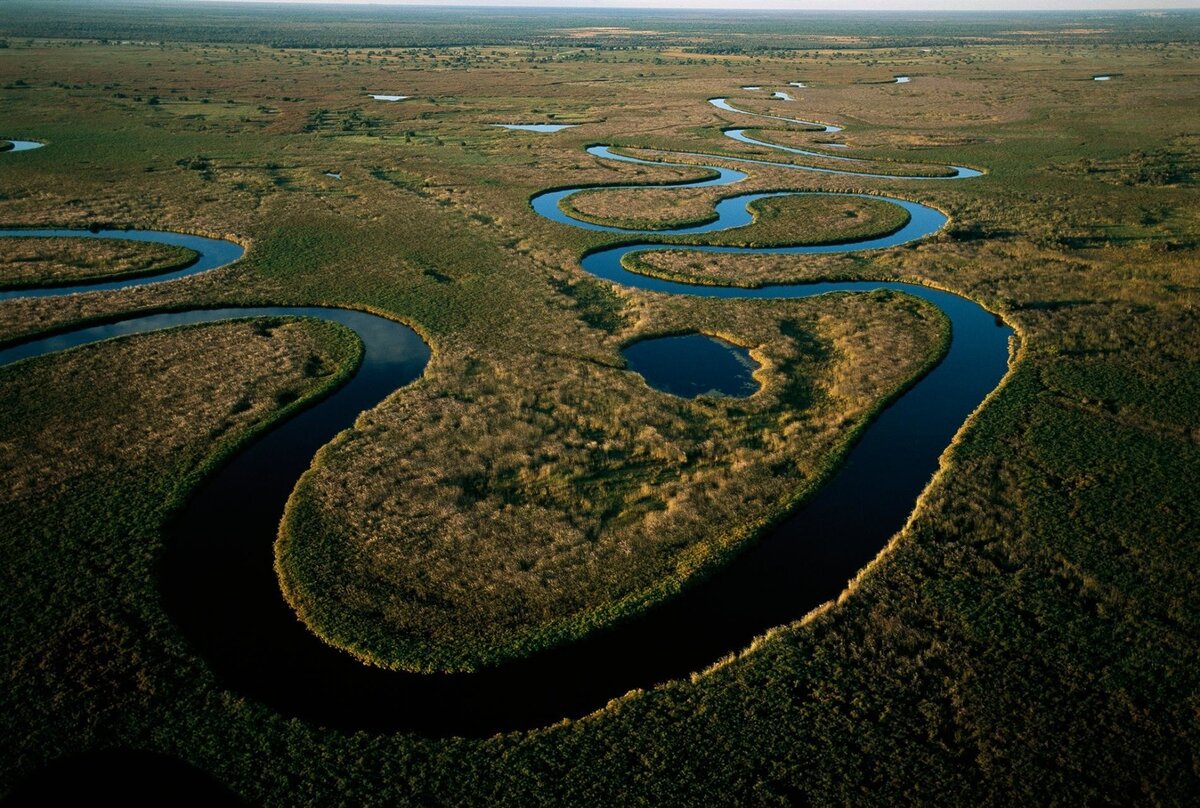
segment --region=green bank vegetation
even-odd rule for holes
[[[0,266],[0,288],[13,288],[62,285],[104,278],[130,277],[154,274],[184,267],[194,262],[198,256],[194,250],[173,245],[131,242],[114,239],[39,238],[6,238],[3,243],[6,261]]]
[[[168,351],[148,336],[0,371],[5,473],[0,792],[60,756],[111,746],[159,751],[206,770],[255,804],[676,805],[1126,803],[1188,804],[1198,790],[1197,507],[1199,226],[1195,201],[1195,17],[1007,17],[997,22],[909,22],[882,33],[859,19],[826,34],[778,31],[756,18],[739,36],[686,37],[670,15],[644,23],[655,35],[561,31],[550,41],[410,48],[371,46],[339,22],[336,48],[261,46],[316,41],[312,21],[285,30],[251,7],[206,18],[173,6],[179,39],[157,20],[83,7],[38,28],[25,4],[1,22],[0,97],[8,127],[53,144],[0,163],[0,221],[9,226],[128,225],[236,236],[251,247],[239,264],[172,284],[53,300],[13,300],[0,305],[0,340],[139,311],[248,303],[348,305],[411,321],[436,348],[424,380],[365,416],[308,478],[292,512],[334,527],[363,515],[341,507],[410,496],[420,483],[454,495],[434,503],[464,525],[487,497],[485,463],[553,448],[580,423],[632,446],[615,414],[642,411],[667,424],[721,414],[668,401],[618,368],[619,347],[635,335],[722,328],[756,346],[786,317],[799,317],[818,338],[897,311],[907,298],[828,299],[831,321],[789,304],[717,306],[614,289],[579,273],[578,256],[615,238],[542,221],[528,209],[529,196],[552,185],[676,180],[701,170],[612,164],[583,153],[587,143],[734,153],[720,127],[739,124],[703,102],[742,85],[806,80],[791,113],[845,123],[856,156],[988,167],[978,181],[917,184],[752,167],[744,188],[897,192],[950,213],[947,232],[906,248],[849,256],[703,258],[704,272],[723,278],[871,277],[933,283],[976,298],[1020,327],[1023,353],[1008,384],[975,417],[907,527],[842,600],[693,678],[622,696],[593,717],[497,738],[432,740],[403,733],[335,732],[277,714],[224,688],[161,612],[153,568],[169,503],[191,486],[244,385],[257,385],[256,409],[221,432],[231,446],[272,415],[275,389],[317,390],[329,377],[303,382],[304,330],[285,328],[240,360],[250,336],[210,347],[194,339]],[[440,458],[455,437],[416,423],[418,414],[501,414],[505,430],[485,435],[421,481],[403,464],[369,464],[403,446]],[[548,481],[599,492],[587,518],[614,531],[621,513],[596,521],[602,503],[636,503],[638,494],[569,475],[594,450],[571,445]],[[488,123],[555,114],[590,123],[547,137],[494,130]],[[811,376],[781,374],[732,426],[783,416],[765,402],[790,379],[827,383],[832,368],[805,367]],[[434,570],[445,581],[487,571],[447,550]],[[146,45],[35,38],[120,30]],[[204,416],[167,420],[143,387]],[[925,340],[886,358],[916,361],[933,346]],[[239,114],[205,114],[200,99],[235,104]],[[506,556],[501,572],[518,581],[537,577]],[[555,410],[503,411],[505,404],[551,400]],[[920,76],[910,85],[861,84],[903,72]],[[611,597],[600,568],[583,597]],[[416,96],[394,104],[369,102],[366,91]],[[729,452],[760,451],[728,430]],[[514,475],[494,495],[525,495]],[[336,479],[337,470],[372,471],[368,480]],[[162,429],[130,432],[139,413]],[[97,377],[75,384],[66,367]]]

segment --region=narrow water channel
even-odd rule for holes
[[[559,205],[579,188],[540,194],[530,201],[536,211],[559,223],[633,235],[640,240],[599,249],[582,258],[582,270],[613,283],[654,293],[729,298],[793,298],[888,289],[914,295],[936,304],[950,318],[954,337],[943,361],[895,401],[864,432],[836,472],[803,507],[779,523],[734,562],[665,605],[595,636],[494,669],[473,674],[417,675],[372,668],[318,640],[300,624],[281,596],[273,569],[273,545],[284,503],[317,449],[353,423],[358,414],[421,375],[430,351],[415,333],[403,325],[366,313],[318,307],[271,307],[201,310],[143,316],[37,339],[0,351],[0,365],[100,340],[193,323],[260,315],[317,317],[353,328],[367,350],[361,369],[336,392],[257,439],[200,486],[167,528],[159,582],[167,611],[226,688],[294,717],[342,729],[403,730],[438,736],[477,735],[544,726],[565,717],[583,716],[630,690],[685,676],[746,645],[766,629],[793,621],[834,596],[900,529],[954,434],[1007,371],[1011,330],[974,302],[948,292],[905,283],[863,282],[785,284],[753,289],[692,285],[648,277],[624,270],[620,259],[631,252],[664,247],[647,233],[576,222]],[[909,222],[895,233],[848,244],[766,249],[688,247],[702,252],[797,255],[886,248],[926,236],[945,225],[945,216],[932,208],[893,198],[910,212]],[[182,244],[201,254],[185,274],[215,269],[241,256],[239,245],[178,234],[54,230],[37,234],[121,238]],[[738,226],[752,194],[719,204],[717,221],[671,233],[703,233]],[[85,293],[172,280],[172,275],[48,290],[46,294]],[[715,177],[693,185],[728,185],[745,178],[745,173],[719,167]],[[642,163],[595,146],[597,157]],[[32,231],[6,230],[0,236],[29,236]]]

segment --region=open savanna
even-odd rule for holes
[[[715,455],[705,474],[776,450],[791,458],[826,458],[820,395],[794,414],[785,409],[788,388],[810,384],[854,417],[937,350],[939,320],[897,294],[793,302],[717,304],[615,290],[579,271],[578,257],[618,238],[538,218],[528,197],[549,186],[674,181],[704,170],[605,163],[585,153],[597,141],[630,148],[760,154],[720,133],[758,120],[712,109],[715,95],[762,110],[843,124],[855,155],[899,162],[987,167],[987,176],[964,183],[844,178],[738,165],[752,175],[738,189],[882,191],[934,205],[952,217],[946,233],[915,245],[856,257],[688,258],[720,282],[753,265],[756,280],[826,276],[901,278],[950,288],[992,307],[1020,330],[1019,358],[1007,383],[972,420],[905,529],[839,602],[691,678],[616,698],[603,712],[526,733],[484,739],[332,731],[266,709],[225,689],[161,612],[152,562],[161,551],[160,527],[212,450],[211,430],[241,441],[261,420],[231,420],[238,385],[254,385],[266,420],[276,386],[309,395],[337,374],[303,382],[303,364],[197,340],[145,336],[3,371],[5,441],[67,441],[63,412],[87,413],[86,471],[53,494],[15,500],[0,532],[11,563],[5,568],[0,790],[31,776],[54,758],[113,746],[166,753],[214,775],[252,803],[460,804],[1184,803],[1200,788],[1194,484],[1200,453],[1195,22],[1189,15],[1149,40],[1128,40],[1120,27],[1069,46],[1035,18],[988,44],[887,37],[878,48],[855,23],[839,45],[804,51],[777,50],[786,36],[757,27],[739,51],[704,50],[701,42],[293,49],[143,37],[161,45],[39,39],[22,13],[0,52],[4,136],[46,140],[33,152],[0,155],[0,225],[178,229],[235,238],[249,246],[245,260],[174,284],[0,305],[0,341],[122,314],[231,303],[326,304],[368,309],[413,324],[435,349],[424,379],[388,400],[324,453],[293,499],[289,531],[325,525],[352,562],[362,509],[438,491],[438,515],[457,542],[488,522],[496,503],[550,495],[556,508],[579,496],[582,527],[618,535],[622,508],[644,519],[642,470],[618,466],[610,479],[578,473],[603,448],[567,442],[591,428],[612,441],[615,463],[647,446],[645,474],[660,471],[681,493],[690,489],[673,463],[710,436],[687,435],[687,427],[714,426]],[[767,358],[763,390],[737,414],[735,401],[674,402],[621,370],[619,349],[633,339],[682,329],[728,336]],[[467,557],[450,547],[431,547],[438,581],[535,580],[541,569],[565,570],[587,588],[569,609],[604,602],[619,591],[563,553]],[[177,382],[171,393],[205,416],[163,423],[153,451],[107,452],[160,389],[153,367],[137,367],[157,338]],[[305,570],[306,591],[333,598],[376,585],[352,566]],[[279,326],[270,340],[287,357],[329,350],[330,368],[351,358],[330,348],[316,349],[310,324]],[[804,333],[844,352],[823,364],[793,355],[781,323],[796,320]],[[10,448],[5,480],[45,480],[57,462]],[[793,103],[747,98],[740,86],[809,82]],[[817,446],[774,447],[783,421],[811,419]],[[764,475],[733,481],[744,495],[778,503],[781,483]],[[552,136],[492,129],[491,122],[581,123]],[[411,451],[431,459],[420,481],[403,464],[371,462]],[[408,551],[415,534],[379,531],[380,553]],[[489,606],[485,593],[463,590],[457,605],[473,620]],[[71,382],[68,367],[121,379],[120,398],[111,384]],[[661,438],[640,442],[624,413],[649,419]],[[686,546],[646,567],[648,579],[667,574]],[[876,340],[880,355],[861,368],[845,367]],[[400,103],[373,102],[367,92],[416,96]],[[877,84],[898,72],[915,76],[910,85]],[[734,535],[747,513],[721,516]],[[1120,73],[1112,83],[1090,81],[1092,73]],[[388,573],[417,574],[407,558]]]

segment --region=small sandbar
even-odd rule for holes
[[[746,397],[754,394],[760,387],[752,375],[759,367],[747,349],[708,335],[695,333],[686,335],[646,339],[629,345],[621,352],[631,370],[641,375],[651,388],[684,398],[695,398],[702,395]]]
[[[578,126],[578,124],[490,124],[491,126],[511,130],[516,130],[549,133],[557,132],[561,130]]]

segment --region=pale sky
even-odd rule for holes
[[[742,3],[737,0],[265,0],[271,2],[288,2],[393,5],[527,7],[598,9],[596,8],[749,9],[831,11],[1054,11],[1075,11],[1200,9],[1200,0],[746,0]],[[241,2],[260,2],[264,0],[235,0]]]

